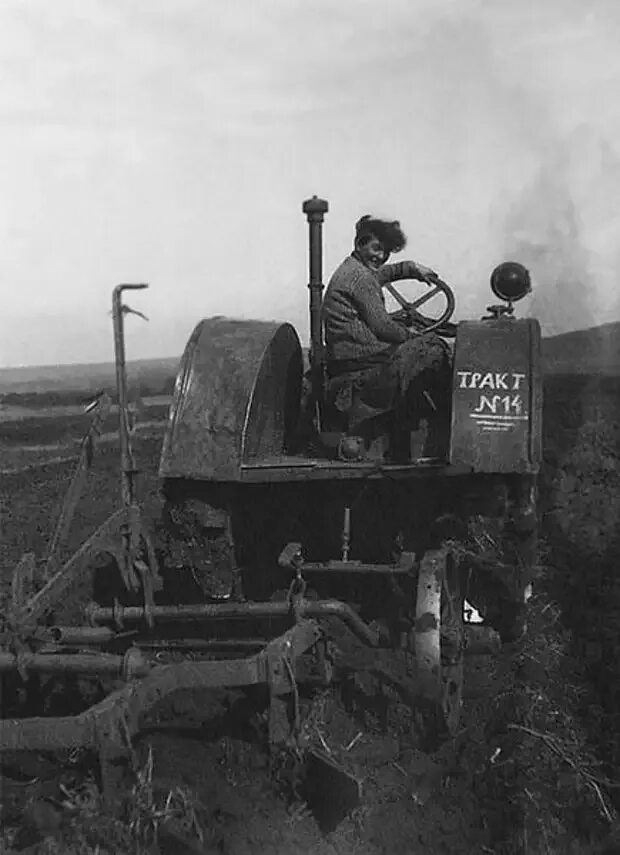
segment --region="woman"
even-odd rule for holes
[[[442,339],[432,334],[419,335],[405,326],[410,320],[405,309],[392,314],[387,312],[382,287],[389,282],[405,279],[415,279],[430,283],[430,278],[436,275],[431,269],[413,261],[387,264],[390,255],[405,248],[406,240],[398,221],[390,222],[365,216],[356,223],[354,250],[333,273],[325,295],[322,312],[326,348],[327,402],[347,417],[349,434],[372,432],[371,420],[395,411],[399,425],[413,430],[424,411],[446,409],[451,373],[449,351]]]

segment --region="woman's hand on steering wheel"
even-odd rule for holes
[[[423,281],[430,285],[433,284],[433,280],[437,280],[439,278],[437,273],[432,269],[416,262],[415,267],[418,275],[415,277],[419,281]]]
[[[398,323],[402,324],[407,327],[411,326],[412,320],[412,316],[408,309],[402,308],[394,312],[390,313],[390,318],[394,321]]]

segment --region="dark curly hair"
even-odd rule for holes
[[[371,215],[365,215],[357,221],[355,228],[355,242],[364,245],[373,237],[377,238],[389,254],[400,252],[406,245],[407,239],[400,226],[399,221],[387,221],[371,217]]]

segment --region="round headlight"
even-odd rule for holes
[[[505,301],[514,302],[519,300],[526,296],[531,290],[531,283],[529,271],[524,266],[517,262],[504,262],[497,266],[492,272],[490,282],[492,291],[496,296]]]

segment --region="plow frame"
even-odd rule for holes
[[[202,661],[192,661],[151,667],[141,656],[139,651],[128,651],[121,670],[118,661],[122,657],[111,657],[107,664],[129,680],[125,686],[112,692],[100,702],[76,716],[49,717],[3,720],[0,727],[0,753],[10,751],[59,751],[77,749],[91,749],[99,754],[103,795],[112,800],[117,780],[114,767],[131,757],[132,741],[140,731],[142,718],[156,704],[176,692],[186,689],[230,688],[263,685],[269,688],[269,740],[271,745],[288,745],[295,739],[288,712],[290,694],[296,695],[295,663],[298,657],[320,642],[324,635],[317,622],[310,619],[302,619],[280,636],[271,641],[256,655],[241,659]],[[107,660],[100,655],[79,655],[78,669],[90,673]],[[65,670],[75,656],[56,657],[52,670]],[[35,667],[48,657],[41,653],[38,663],[26,658],[23,664]],[[10,667],[15,663],[3,662]]]

